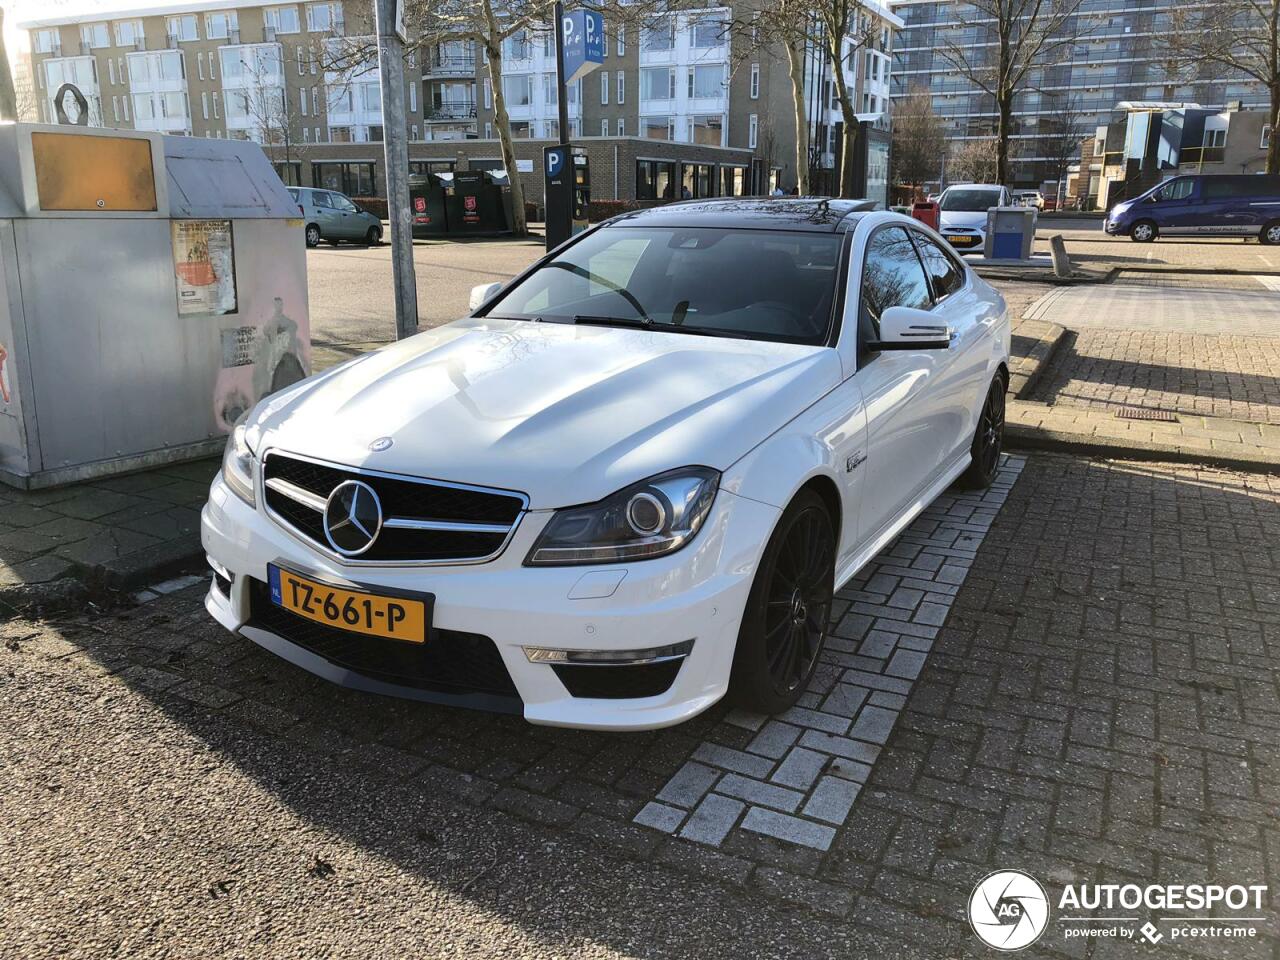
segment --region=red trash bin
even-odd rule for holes
[[[911,216],[936,230],[939,229],[940,219],[940,208],[938,202],[928,201],[913,203]]]

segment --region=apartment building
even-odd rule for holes
[[[1252,107],[1267,103],[1268,92],[1260,82],[1242,75],[1190,81],[1166,73],[1158,42],[1171,31],[1170,15],[1181,6],[1203,6],[1206,0],[1083,0],[1068,33],[1074,40],[1065,53],[1031,72],[1013,106],[1015,119],[1013,177],[1017,185],[1034,186],[1054,175],[1042,145],[1051,135],[1056,121],[1067,112],[1075,115],[1082,134],[1106,140],[1106,127],[1119,102],[1190,102],[1221,110],[1236,101]],[[891,96],[902,97],[919,84],[931,91],[935,111],[945,122],[948,140],[954,143],[992,136],[997,116],[993,99],[956,70],[940,52],[950,43],[975,52],[998,43],[992,20],[979,14],[967,0],[890,0],[891,9],[904,21],[895,46]]]
[[[381,94],[372,51],[372,13],[368,0],[274,2],[239,0],[229,3],[189,2],[145,5],[96,20],[68,9],[21,25],[30,32],[36,120],[55,122],[54,96],[62,83],[74,83],[89,101],[89,123],[207,137],[237,137],[262,142],[285,182],[330,187],[354,195],[384,195]],[[605,64],[567,90],[570,137],[592,148],[595,196],[650,200],[762,192],[795,185],[794,108],[783,51],[752,42],[729,24],[748,21],[755,0],[738,0],[738,5],[680,7],[639,26],[608,27]],[[470,42],[452,41],[415,50],[407,64],[406,101],[412,171],[502,167],[494,121],[495,100],[487,59]],[[541,197],[540,164],[533,163],[545,142],[559,138],[554,38],[549,26],[535,26],[506,38],[503,51],[502,92],[521,160],[519,172],[530,196]],[[861,119],[873,128],[866,166],[869,191],[881,196],[886,178],[890,69],[893,31],[902,22],[885,7],[868,2],[858,29],[874,24],[872,44],[852,52],[843,67]],[[833,97],[832,66],[816,46],[806,58],[812,169],[832,171],[839,165],[840,115]]]

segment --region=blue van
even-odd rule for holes
[[[1280,175],[1190,175],[1171,178],[1133,200],[1118,203],[1109,212],[1104,228],[1107,234],[1127,235],[1136,242],[1150,242],[1161,236],[1257,236],[1262,244],[1280,244]]]

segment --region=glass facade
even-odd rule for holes
[[[1066,34],[1075,38],[1065,49],[1059,49],[1028,75],[1014,104],[1014,180],[1023,183],[1037,183],[1051,176],[1043,145],[1065,110],[1077,115],[1082,136],[1091,136],[1097,126],[1107,124],[1119,101],[1193,102],[1218,109],[1238,99],[1247,107],[1265,105],[1268,93],[1260,83],[1242,77],[1222,76],[1189,82],[1165,72],[1159,42],[1170,30],[1171,11],[1189,0],[1083,0]],[[980,15],[966,0],[892,3],[892,10],[905,21],[893,48],[892,95],[896,100],[920,84],[931,92],[935,111],[943,118],[950,142],[989,136],[994,132],[997,120],[994,99],[963,76],[942,53],[951,45],[964,49],[971,64],[983,49],[994,52],[996,39],[995,22]]]

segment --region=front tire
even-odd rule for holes
[[[770,714],[779,713],[794,705],[811,680],[824,645],[834,591],[835,533],[833,519],[825,501],[813,490],[804,490],[789,504],[764,550],[748,599],[738,639],[731,677],[731,698],[743,708]]]
[[[1130,231],[1130,238],[1135,242],[1144,243],[1154,241],[1158,236],[1158,227],[1153,221],[1147,220],[1141,220],[1134,224]]]
[[[1280,245],[1280,220],[1276,220],[1268,223],[1261,229],[1259,238],[1262,245]]]
[[[1005,421],[1006,387],[1003,376],[998,374],[993,380],[985,398],[971,446],[971,464],[958,480],[958,485],[965,489],[980,490],[988,488],[994,480],[999,468]]]

